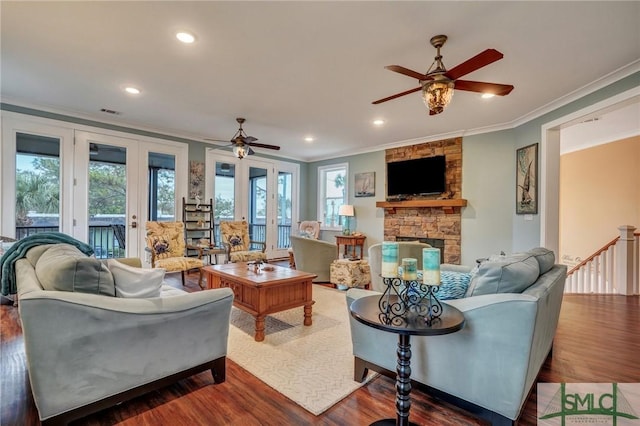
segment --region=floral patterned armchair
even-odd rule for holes
[[[151,266],[155,268],[162,268],[169,272],[182,272],[182,284],[185,285],[185,271],[193,269],[199,269],[199,278],[198,285],[202,288],[202,268],[204,265],[202,258],[202,252],[200,252],[198,258],[190,257],[185,257],[184,222],[158,222],[150,221],[146,223],[146,239],[147,249],[151,254]]]
[[[231,262],[266,261],[267,260],[265,252],[267,243],[250,240],[247,221],[242,221],[226,221],[220,222],[220,226],[221,242],[226,251],[227,259]],[[257,245],[262,248],[258,250],[251,250],[252,245]]]

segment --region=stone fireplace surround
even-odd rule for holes
[[[461,254],[461,207],[418,207],[411,205],[404,206],[400,203],[385,203],[384,212],[384,241],[397,241],[411,236],[413,240],[430,239],[440,239],[444,241],[441,257],[445,263],[460,264]],[[386,150],[385,157],[386,163],[441,155],[445,155],[446,161],[446,189],[450,199],[457,200],[461,199],[462,175],[462,137],[409,146],[395,148]],[[413,200],[437,200],[440,196],[413,197]]]

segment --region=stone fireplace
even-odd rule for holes
[[[395,241],[417,241],[421,243],[425,243],[430,245],[432,247],[441,249],[440,256],[440,262],[443,263],[444,261],[444,256],[445,240],[437,238],[420,238],[409,236],[396,236]]]
[[[441,155],[445,155],[446,161],[446,193],[440,196],[433,196],[417,197],[407,201],[377,202],[378,207],[384,207],[384,241],[415,240],[425,242],[441,249],[441,257],[444,263],[460,264],[461,254],[461,208],[466,205],[466,201],[461,198],[462,174],[462,138],[455,138],[416,145],[396,148],[386,150],[386,163],[392,162]]]

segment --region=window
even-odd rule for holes
[[[338,215],[340,205],[347,204],[348,184],[348,163],[341,163],[327,166],[322,166],[318,168],[318,218],[322,223],[322,227],[326,229],[341,229],[343,218]]]

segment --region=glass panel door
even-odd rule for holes
[[[89,155],[88,192],[88,244],[92,246],[96,257],[103,258],[125,257],[126,251],[126,236],[127,172],[126,168],[127,156],[127,148],[97,143],[91,143]]]
[[[268,168],[253,166],[249,166],[248,190],[248,210],[247,221],[249,225],[249,238],[254,241],[267,242],[268,204]],[[257,249],[257,246],[251,249]]]
[[[153,221],[164,221],[166,222],[178,220],[175,212],[176,198],[175,182],[176,176],[175,172],[176,164],[176,160],[175,155],[155,152],[149,152],[147,161],[148,165],[149,199],[148,216],[148,220]]]
[[[16,132],[15,216],[15,238],[19,239],[40,232],[60,231],[60,210],[61,200],[60,193],[61,185],[60,138],[50,137],[26,133]]]
[[[276,247],[277,250],[283,250],[290,247],[290,243],[289,238],[292,231],[292,220],[293,178],[293,174],[290,172],[279,171],[278,174],[277,217],[278,236]]]
[[[214,235],[216,246],[221,244],[220,230],[219,225],[221,221],[231,221],[235,219],[236,204],[235,200],[236,186],[236,177],[237,169],[234,163],[222,161],[215,161],[214,190]]]
[[[137,174],[139,153],[137,141],[118,137],[80,131],[76,133],[76,192],[74,206],[75,237],[93,246],[96,257],[101,258],[140,256],[138,249],[140,199],[139,191],[146,203],[147,198],[139,188],[147,188],[146,183]]]

